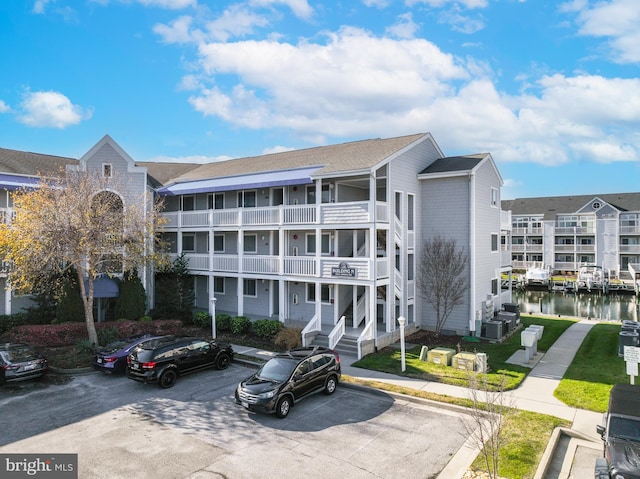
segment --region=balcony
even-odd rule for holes
[[[263,226],[274,227],[286,225],[343,224],[353,224],[372,223],[374,219],[370,201],[356,202],[332,203],[317,205],[283,205],[270,207],[240,208],[216,210],[207,210],[164,212],[160,215],[166,220],[164,227],[169,229],[178,228],[217,227]],[[388,222],[388,209],[386,203],[377,202],[375,206],[376,222]]]
[[[619,231],[620,234],[640,234],[640,225],[632,225],[628,226],[620,226]]]
[[[554,230],[554,234],[557,235],[569,234],[570,235],[580,235],[595,234],[595,226],[579,226],[565,227],[555,226]]]
[[[283,257],[264,255],[235,255],[215,254],[211,256],[207,254],[185,253],[185,258],[191,271],[199,271],[228,273],[295,276],[333,280],[339,279],[360,280],[374,280],[373,260],[360,258],[350,258],[326,257],[318,258],[311,256],[287,256]],[[376,274],[378,279],[388,278],[388,263],[387,258],[376,259]],[[178,255],[172,255],[173,260]]]
[[[620,253],[632,253],[636,254],[640,253],[640,245],[636,244],[627,244],[625,245],[619,245],[619,249]]]
[[[533,235],[543,235],[543,226],[530,226],[528,227],[513,227],[511,230],[512,236]]]

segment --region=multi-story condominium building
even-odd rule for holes
[[[327,334],[332,347],[344,336],[353,338],[360,356],[399,339],[398,317],[406,317],[408,333],[419,328],[434,328],[434,310],[421,296],[416,287],[415,277],[424,241],[437,235],[454,241],[467,255],[466,277],[468,286],[463,304],[455,307],[443,330],[458,334],[475,334],[489,303],[494,309],[511,298],[500,293],[499,274],[508,267],[501,252],[501,233],[507,228],[500,207],[501,177],[489,153],[446,158],[430,134],[418,134],[396,138],[368,140],[204,164],[136,163],[107,135],[79,161],[0,149],[0,158],[13,158],[24,167],[0,176],[0,186],[9,192],[13,181],[35,181],[36,175],[41,162],[97,168],[129,178],[132,174],[139,181],[127,184],[165,197],[163,234],[172,255],[184,254],[193,276],[196,308],[258,318],[274,318],[303,327],[303,340],[310,343],[317,334]],[[11,213],[10,195],[6,194],[2,205],[8,217]],[[145,282],[152,306],[153,302],[153,282]],[[5,294],[4,311],[12,310]]]
[[[501,202],[503,210],[510,211],[512,220],[511,239],[512,266],[514,270],[526,269],[535,265],[545,267],[552,271],[575,274],[584,266],[600,267],[612,277],[635,279],[635,272],[639,271],[640,255],[640,193],[621,193],[617,194],[584,195],[531,198],[520,198]]]

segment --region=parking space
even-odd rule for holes
[[[0,391],[0,422],[3,426],[0,451],[4,453],[78,453],[80,478],[127,477],[148,478],[299,478],[341,477],[362,478],[398,477],[435,478],[465,441],[462,421],[456,412],[423,404],[395,399],[387,394],[341,386],[333,396],[318,394],[299,403],[285,420],[249,413],[233,401],[233,393],[238,381],[250,372],[245,366],[233,365],[225,371],[206,371],[183,378],[169,391],[121,378],[95,374],[77,377],[65,384],[54,384],[22,394]]]

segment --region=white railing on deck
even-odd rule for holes
[[[189,269],[192,270],[205,271],[209,270],[209,254],[198,254],[190,253],[184,255],[187,260]]]
[[[330,349],[334,349],[338,343],[345,333],[345,323],[346,319],[343,315],[328,336],[329,346]]]
[[[320,316],[314,316],[307,324],[303,329],[301,333],[302,341],[302,346],[308,346],[306,338],[307,334],[316,331],[321,331],[321,320]]]
[[[366,324],[364,329],[358,338],[357,342],[358,356],[358,360],[362,359],[362,352],[361,342],[374,339],[374,329],[375,321],[371,320]]]
[[[284,274],[290,275],[307,276],[315,276],[316,272],[316,264],[315,257],[289,257],[284,259]]]
[[[216,226],[240,226],[239,210],[213,210],[212,215],[212,224]]]
[[[202,211],[188,211],[182,212],[181,226],[186,227],[208,226],[209,222],[209,213],[206,209]]]
[[[283,224],[314,224],[316,221],[316,205],[294,205],[292,206],[287,206],[283,207]]]
[[[214,254],[213,257],[212,271],[234,272],[238,272],[239,268],[239,257],[236,255],[226,255]]]
[[[242,272],[249,273],[268,273],[275,274],[279,272],[279,258],[276,256],[256,256],[252,255],[250,256],[244,256],[242,263]]]

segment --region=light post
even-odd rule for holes
[[[217,297],[216,299],[214,295],[210,300],[211,302],[211,321],[212,335],[212,339],[216,339],[216,305]]]
[[[398,322],[400,326],[400,332],[401,354],[401,372],[405,372],[406,368],[405,357],[405,333],[404,331],[406,322],[406,318],[402,316],[398,317]]]

